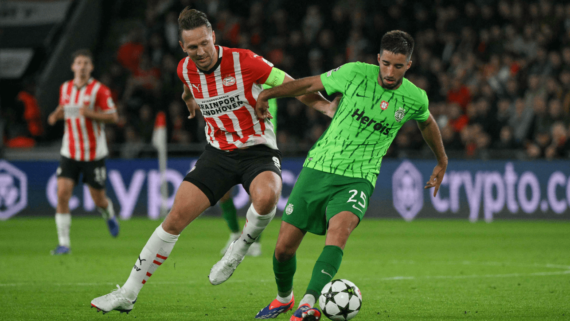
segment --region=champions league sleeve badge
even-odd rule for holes
[[[401,122],[402,120],[405,116],[405,112],[404,108],[400,106],[395,112],[395,113],[394,117],[397,122]]]

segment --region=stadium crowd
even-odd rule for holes
[[[167,112],[169,143],[205,142],[203,119],[188,120],[186,107],[181,99],[182,85],[176,75],[177,62],[185,56],[178,44],[177,14],[187,5],[207,13],[215,31],[217,44],[232,47],[247,48],[264,57],[295,78],[320,74],[348,62],[359,61],[376,64],[381,36],[387,31],[397,29],[408,31],[416,40],[412,67],[405,77],[428,92],[430,110],[439,124],[447,151],[459,152],[466,157],[480,157],[490,150],[517,150],[527,158],[566,158],[570,154],[570,4],[563,1],[492,1],[488,0],[415,2],[407,0],[361,0],[304,2],[279,0],[275,1],[215,0],[148,0],[143,8],[138,1],[125,1],[117,19],[135,22],[117,38],[115,46],[100,48],[96,53],[95,75],[111,89],[119,110],[120,124],[106,127],[109,144],[128,143],[113,156],[136,157],[142,147],[151,140],[154,116],[160,110]],[[291,99],[280,99],[278,103],[278,144],[285,153],[294,150],[306,151],[322,134],[329,122],[327,118]],[[401,156],[402,152],[426,148],[415,122],[408,122],[401,130],[387,156]]]

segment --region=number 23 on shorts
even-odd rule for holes
[[[347,203],[351,203],[352,202],[357,203],[351,206],[362,213],[363,213],[366,208],[366,194],[362,191],[360,191],[360,199],[358,200],[354,198],[358,195],[359,191],[355,189],[349,191],[350,194],[352,194],[348,200]]]

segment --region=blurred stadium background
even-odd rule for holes
[[[177,40],[177,14],[187,5],[208,13],[220,45],[250,49],[296,78],[316,75],[355,60],[375,64],[382,34],[398,28],[414,35],[416,46],[407,78],[428,92],[430,110],[439,124],[450,161],[438,198],[422,188],[436,162],[414,122],[404,125],[385,158],[365,221],[353,234],[339,276],[356,282],[365,296],[360,319],[433,320],[569,320],[570,162],[570,4],[566,1],[481,0],[463,1],[362,0],[306,1],[272,0],[0,0],[0,272],[0,306],[0,319],[24,320],[91,319],[89,301],[125,279],[134,257],[155,228],[160,217],[160,176],[156,150],[151,143],[155,116],[159,111],[167,114],[169,203],[182,179],[205,146],[203,118],[188,120],[175,67],[183,55]],[[109,147],[107,191],[123,221],[120,238],[110,239],[85,187],[77,186],[70,204],[73,216],[73,256],[44,259],[57,240],[53,220],[56,201],[56,171],[63,132],[62,121],[50,128],[46,117],[57,105],[59,84],[71,78],[71,52],[86,47],[94,52],[94,77],[110,87],[120,115],[119,125],[105,126]],[[280,223],[274,221],[264,234],[263,257],[247,259],[223,290],[209,286],[204,279],[229,234],[215,206],[188,228],[172,256],[141,294],[141,302],[129,317],[147,320],[181,319],[198,320],[249,320],[275,293],[270,259]],[[285,157],[282,164],[284,189],[278,208],[282,212],[308,150],[328,126],[329,120],[293,99],[279,99],[277,141]],[[304,287],[324,239],[308,235],[299,253],[297,291]],[[249,199],[242,187],[234,190],[234,200],[242,221]],[[469,222],[496,220],[491,224],[470,224]]]
[[[412,67],[406,76],[429,94],[431,112],[437,120],[451,161],[441,197],[433,198],[419,188],[430,174],[433,158],[416,125],[411,121],[403,127],[386,156],[369,216],[404,217],[411,219],[415,216],[476,218],[569,218],[570,192],[568,157],[570,150],[570,5],[562,1],[365,1],[273,1],[217,0],[208,1],[172,0],[132,0],[70,1],[0,1],[0,85],[2,158],[23,171],[28,180],[27,205],[17,211],[7,209],[18,201],[6,199],[0,210],[22,215],[48,214],[55,195],[53,174],[57,165],[63,129],[62,121],[52,127],[46,124],[47,115],[57,106],[59,84],[71,78],[70,54],[80,48],[90,48],[95,54],[95,77],[111,88],[120,116],[119,125],[105,127],[110,150],[108,187],[112,198],[117,200],[123,218],[155,212],[156,151],[150,144],[155,116],[160,110],[167,114],[170,195],[205,145],[204,119],[187,120],[185,106],[180,98],[182,88],[175,71],[178,62],[184,55],[177,42],[177,14],[187,5],[206,12],[212,22],[220,45],[252,49],[296,78],[319,74],[351,61],[362,61],[375,64],[382,34],[393,29],[402,29],[412,34],[416,41]],[[293,99],[279,99],[278,144],[285,156],[284,202],[301,167],[302,158],[327,127],[329,120]],[[81,188],[77,188],[72,206],[78,214],[94,209],[88,195],[83,199]],[[235,192],[239,208],[243,208],[247,200],[245,191]],[[20,187],[19,178],[13,176],[11,186]],[[6,173],[7,164],[0,171]]]

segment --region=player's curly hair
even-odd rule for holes
[[[404,54],[409,60],[411,56],[414,48],[414,40],[412,36],[407,33],[403,31],[398,30],[394,30],[386,33],[381,39],[380,54],[385,50],[389,51],[395,54]]]
[[[208,30],[212,30],[212,26],[208,19],[206,14],[196,9],[191,9],[188,5],[180,14],[178,19],[179,31],[179,35],[180,39],[183,30],[191,30],[203,26],[207,26]]]

